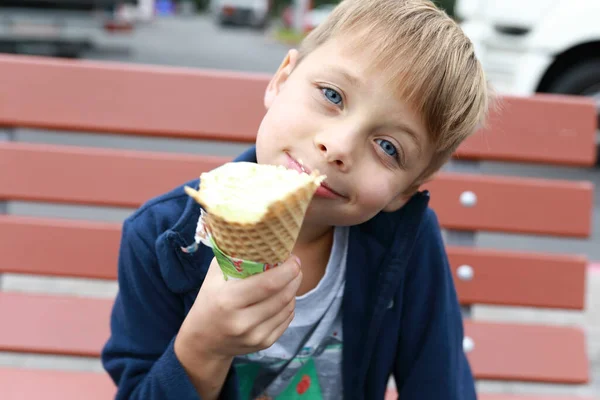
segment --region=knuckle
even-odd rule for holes
[[[295,311],[295,301],[291,301],[287,306],[286,309],[287,310],[289,314],[293,314]]]
[[[247,333],[248,329],[248,327],[242,322],[244,321],[233,321],[229,326],[228,332],[231,336],[235,337],[239,337],[243,336]]]
[[[269,292],[273,292],[277,290],[277,284],[276,280],[271,277],[267,278],[269,279],[265,279],[263,286],[265,290]]]
[[[271,335],[264,340],[261,347],[265,348],[269,348],[270,347],[276,342],[277,338],[275,335]]]
[[[294,292],[290,291],[284,291],[286,292],[282,293],[282,304],[284,304],[284,305],[295,301],[295,296]]]
[[[231,300],[229,297],[225,296],[221,296],[217,298],[216,303],[217,306],[221,312],[229,312],[231,309]]]
[[[258,331],[253,331],[247,338],[246,344],[251,347],[262,347],[265,340],[264,336]]]

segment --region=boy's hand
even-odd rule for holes
[[[212,261],[203,284],[192,308],[181,330],[194,339],[196,350],[208,356],[227,357],[250,353],[271,346],[283,333],[293,318],[295,306],[295,298],[302,276],[298,262],[292,257],[281,265],[275,268],[239,281],[225,281],[216,259]]]
[[[238,281],[226,281],[214,257],[212,261],[203,284],[193,305],[182,325],[175,342],[175,353],[195,384],[203,398],[212,396],[217,386],[206,392],[203,382],[210,382],[211,386],[218,385],[217,396],[233,358],[237,355],[247,354],[270,347],[284,332],[294,317],[295,298],[302,279],[299,262],[296,257],[291,257],[278,267]]]

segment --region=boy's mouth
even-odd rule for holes
[[[315,194],[316,196],[335,199],[336,198],[345,198],[347,197],[332,189],[324,180],[321,185],[317,190]],[[312,172],[310,168],[304,165],[301,160],[297,160],[288,153],[286,153],[288,160],[288,168],[294,169],[300,172],[303,172],[309,174]]]

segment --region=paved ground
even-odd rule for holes
[[[88,58],[98,59],[121,60],[128,62],[234,70],[256,72],[274,72],[279,65],[289,47],[273,40],[262,31],[251,29],[233,27],[221,28],[208,17],[195,18],[163,19],[139,30],[131,39],[126,37],[122,39],[106,37],[100,40],[100,48],[88,54]]]
[[[142,29],[129,40],[104,38],[99,48],[89,54],[87,58],[130,62],[272,73],[276,69],[287,50],[287,46],[276,43],[263,33],[246,29],[220,29],[207,18],[164,19]],[[521,320],[585,325],[588,335],[593,371],[593,384],[577,389],[577,393],[584,394],[600,393],[600,274],[590,274],[588,295],[588,310],[582,315],[569,312],[541,312],[537,310],[516,310],[500,307],[477,307],[474,317],[497,320]],[[191,152],[199,151],[233,156],[242,149],[238,146],[222,146],[204,143],[191,145],[185,142],[143,139],[127,139],[116,136],[90,136],[28,130],[19,130],[15,140],[128,148]],[[600,211],[594,214],[594,234],[589,240],[567,240],[516,235],[482,234],[477,239],[478,246],[586,254],[590,259],[600,260]],[[82,282],[78,280],[36,279],[19,276],[5,276],[2,283],[4,290],[18,290],[84,294],[112,298],[118,288],[113,284]],[[9,213],[120,221],[132,211],[90,207],[66,207],[17,202],[8,204]],[[590,169],[536,167],[521,165],[506,166],[494,163],[485,163],[480,166],[480,172],[488,174],[505,174],[536,177],[553,177],[572,180],[585,179],[600,187],[600,170]],[[95,361],[68,358],[28,357],[0,354],[0,364],[16,364],[40,367],[55,366],[100,370],[99,364]],[[490,391],[525,392],[572,393],[572,388],[565,387],[517,384],[512,385],[484,382],[480,385]],[[595,197],[596,210],[600,210],[600,196]]]

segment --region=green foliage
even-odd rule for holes
[[[434,0],[434,3],[439,7],[447,12],[450,16],[454,17],[454,9],[456,1],[457,0]]]
[[[204,11],[209,8],[208,7],[210,3],[210,0],[192,0],[195,4],[198,11]]]

